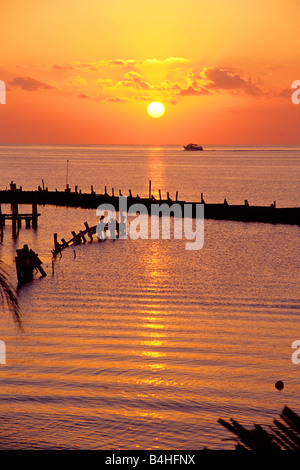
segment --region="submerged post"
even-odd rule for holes
[[[12,228],[13,234],[15,234],[17,233],[17,229],[18,211],[18,204],[13,204],[12,207]]]
[[[38,218],[37,205],[38,204],[34,203],[32,205],[32,225],[33,229],[37,229],[38,223]]]

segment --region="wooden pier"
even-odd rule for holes
[[[38,226],[38,218],[40,214],[37,209],[37,203],[35,202],[32,203],[32,213],[19,213],[19,207],[20,202],[17,202],[12,199],[10,203],[11,205],[11,213],[2,213],[1,202],[0,203],[0,224],[1,240],[3,237],[3,230],[5,226],[7,221],[12,220],[12,228],[13,234],[17,234],[22,226],[22,222],[25,221],[25,228],[28,229],[32,228],[36,230]]]
[[[58,241],[58,237],[57,233],[54,233],[54,248],[52,252],[54,258],[59,254],[61,255],[63,249],[83,243],[87,242],[87,236],[93,242],[93,235],[95,235],[97,231],[97,225],[90,227],[88,223],[84,222],[85,229],[82,230],[77,233],[75,231],[71,231],[72,237],[71,239],[67,240],[64,238],[61,239],[61,242]],[[116,238],[119,234],[118,229],[118,224],[116,220]],[[105,232],[109,230],[108,223],[104,228]],[[97,236],[98,241],[102,241],[107,238],[100,238]]]
[[[275,200],[269,206],[258,206],[250,205],[247,199],[243,204],[235,205],[224,199],[223,203],[216,204],[205,201],[202,192],[200,201],[196,202],[182,201],[178,200],[178,190],[173,200],[169,192],[164,200],[160,188],[158,191],[159,195],[159,199],[155,198],[152,193],[151,181],[149,181],[149,190],[148,197],[133,196],[131,189],[129,189],[127,197],[129,206],[135,203],[141,203],[150,211],[153,204],[160,204],[164,203],[171,207],[174,203],[178,204],[183,208],[185,204],[191,205],[192,211],[192,216],[196,217],[196,208],[197,204],[204,204],[204,219],[229,220],[247,222],[260,222],[276,224],[277,223],[283,224],[300,225],[300,207],[296,207],[278,208]],[[0,203],[22,204],[50,205],[96,209],[100,204],[109,203],[118,211],[119,205],[119,195],[126,195],[123,191],[119,190],[119,194],[112,188],[110,195],[106,186],[103,194],[97,194],[92,185],[90,193],[84,193],[76,186],[73,192],[68,184],[64,191],[50,191],[43,186],[34,191],[24,191],[21,187],[17,189],[16,185],[12,181],[10,190],[0,190]]]

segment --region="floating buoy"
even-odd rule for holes
[[[275,388],[278,390],[282,390],[284,387],[284,385],[283,381],[280,380],[275,383]]]

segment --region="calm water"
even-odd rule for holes
[[[18,332],[8,312],[1,314],[0,339],[6,342],[6,365],[0,365],[0,448],[131,449],[200,449],[205,446],[216,449],[233,448],[232,436],[217,423],[218,418],[236,418],[249,427],[255,422],[270,424],[285,404],[300,412],[300,367],[291,363],[291,343],[300,337],[299,319],[300,295],[299,227],[209,220],[205,222],[205,242],[202,251],[185,251],[185,240],[120,240],[76,246],[76,258],[71,247],[55,263],[55,275],[51,273],[51,252],[54,232],[65,238],[70,237],[70,231],[82,228],[85,220],[91,225],[97,224],[95,210],[39,207],[40,215],[38,231],[21,229],[18,240],[12,241],[10,222],[6,227],[0,253],[15,284],[16,280],[14,261],[15,250],[26,243],[38,253],[48,274],[46,278],[36,280],[19,291],[19,300],[23,315],[24,331]],[[0,189],[6,188],[12,179],[25,189],[33,189],[44,182],[49,189],[64,188],[66,181],[66,161],[69,160],[68,183],[88,192],[92,184],[97,192],[103,192],[105,185],[127,195],[129,187],[134,194],[147,195],[149,178],[155,195],[159,189],[186,200],[199,200],[202,191],[207,202],[221,202],[225,196],[229,203],[269,204],[275,200],[278,206],[299,206],[300,147],[271,148],[210,147],[201,154],[185,153],[179,147],[81,146],[10,146],[0,145]],[[273,385],[278,379],[285,380],[285,389],[279,393]],[[9,206],[2,205],[2,212],[10,211]]]

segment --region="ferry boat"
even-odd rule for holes
[[[184,148],[184,150],[189,151],[203,151],[203,147],[198,145],[199,144],[195,144],[191,143],[185,146],[183,146]]]

